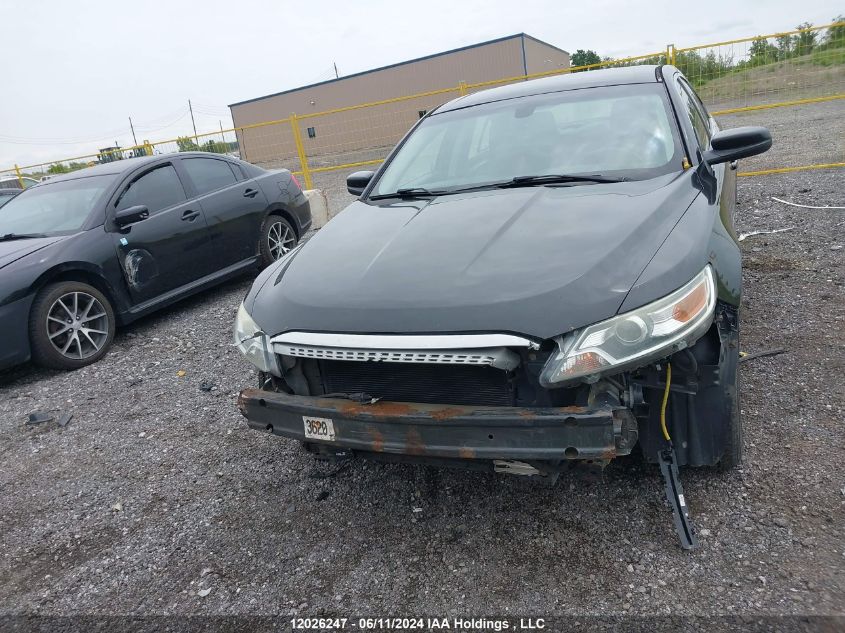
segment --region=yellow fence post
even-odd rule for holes
[[[154,154],[153,146],[151,145],[149,141],[145,139],[143,143],[144,150],[146,155],[151,156]]]
[[[460,95],[461,96],[465,96],[467,93],[467,85],[465,81],[460,81],[459,84],[458,88]]]
[[[15,171],[20,185],[22,189],[25,188],[21,171],[17,164],[15,164]]]
[[[306,189],[313,189],[313,184],[306,154],[299,130],[297,116],[293,113],[290,114],[290,122],[293,134],[295,144]]]

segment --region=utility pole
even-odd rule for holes
[[[333,63],[336,78],[339,78],[339,75],[336,62]]]
[[[129,120],[130,126],[132,133],[134,146],[138,145],[131,117],[130,115]]]
[[[225,143],[225,136],[223,131],[222,120],[219,120],[219,124],[221,133],[221,138],[224,143]]]
[[[191,116],[193,128],[195,136],[195,142],[198,148],[199,146],[198,137],[192,109],[192,107],[190,99],[188,101],[190,114]]]

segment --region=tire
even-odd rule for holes
[[[74,370],[96,362],[106,354],[114,338],[116,320],[111,303],[99,290],[84,282],[67,281],[47,285],[37,295],[30,310],[29,333],[33,361],[40,366],[55,369]]]
[[[262,224],[259,242],[259,250],[262,268],[268,266],[292,249],[298,243],[298,236],[290,222],[281,215],[269,215]]]
[[[738,341],[737,342],[734,363],[735,374],[733,384],[729,389],[733,391],[732,397],[732,407],[729,425],[725,435],[725,449],[718,465],[720,470],[727,471],[737,468],[742,464],[744,452],[743,437],[743,429],[740,406],[740,393]]]

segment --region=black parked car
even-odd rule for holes
[[[243,272],[258,262],[266,266],[292,249],[311,223],[310,206],[294,177],[286,170],[271,172],[247,163],[218,155],[196,152],[117,161],[85,169],[27,188],[0,209],[0,369],[30,359],[48,367],[73,369],[95,362],[107,352],[117,325],[126,324],[147,313]]]
[[[251,427],[302,441],[311,451],[325,455],[386,455],[531,475],[553,475],[577,459],[602,465],[640,445],[646,459],[657,462],[671,437],[676,464],[735,466],[743,454],[737,378],[741,260],[733,222],[736,196],[735,160],[767,150],[772,138],[763,127],[721,131],[684,77],[672,66],[644,66],[567,75],[515,84],[461,97],[424,116],[397,146],[377,173],[359,172],[348,179],[349,192],[361,196],[309,241],[260,274],[239,310],[234,341],[259,371],[260,389],[243,390],[239,404]]]

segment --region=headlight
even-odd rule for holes
[[[579,380],[593,383],[600,375],[641,366],[652,360],[667,356],[691,344],[706,332],[712,322],[716,299],[715,284],[712,270],[709,264],[702,272],[680,289],[661,299],[640,308],[573,332],[559,339],[559,351],[548,362],[540,376],[541,385],[555,388],[563,383]]]
[[[279,376],[281,375],[275,355],[272,350],[269,339],[249,314],[242,303],[238,310],[234,330],[234,344],[249,362],[260,370]]]

